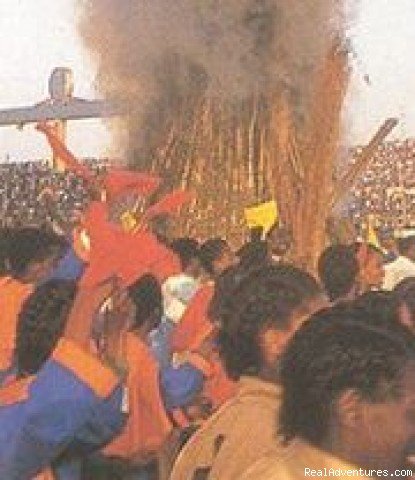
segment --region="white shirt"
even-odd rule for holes
[[[400,255],[397,259],[389,264],[385,265],[385,274],[383,288],[386,290],[393,290],[397,284],[399,284],[403,280],[409,277],[415,277],[415,263],[408,258]]]

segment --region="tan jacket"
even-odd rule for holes
[[[280,404],[281,390],[279,386],[250,377],[244,377],[240,380],[236,396],[221,407],[188,442],[177,459],[170,480],[193,480],[197,478],[204,478],[210,480],[239,480],[242,473],[260,458],[276,444],[277,417]]]
[[[298,441],[284,449],[278,448],[273,452],[268,454],[258,461],[242,475],[239,480],[303,480],[312,479],[316,480],[320,478],[343,480],[349,479],[358,480],[370,480],[370,471],[351,465],[340,459],[300,441]]]

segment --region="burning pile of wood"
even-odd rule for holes
[[[244,207],[273,198],[277,200],[280,212],[280,222],[292,230],[294,243],[291,253],[293,261],[311,269],[315,268],[317,257],[326,244],[326,225],[334,206],[351,187],[380,144],[396,124],[394,120],[387,121],[362,153],[355,164],[336,181],[335,176],[341,137],[341,112],[349,78],[348,53],[336,43],[328,54],[325,62],[318,73],[307,118],[300,122],[296,122],[288,101],[281,93],[265,97],[253,98],[243,104],[231,105],[212,100],[200,99],[175,119],[167,140],[154,157],[150,168],[166,177],[166,188],[181,186],[196,192],[198,196],[176,224],[175,233],[203,238],[219,235],[225,237],[235,246],[239,246],[247,235],[243,216]]]

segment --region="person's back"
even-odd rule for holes
[[[129,394],[129,418],[121,434],[112,441],[102,452],[107,456],[112,456],[132,460],[138,463],[145,462],[150,459],[154,459],[158,450],[163,444],[173,427],[167,416],[160,393],[158,381],[159,373],[158,365],[149,348],[139,337],[132,332],[127,332],[123,339],[125,356],[128,360],[129,369],[126,383]]]
[[[262,454],[267,451],[270,445],[274,442],[275,434],[275,421],[280,403],[280,388],[275,384],[247,376],[242,378],[239,383],[237,394],[220,408],[193,436],[190,441],[185,447],[174,468],[171,480],[189,480],[195,478],[218,479],[238,479],[240,474]],[[197,477],[205,473],[205,477]]]
[[[408,421],[415,395],[415,384],[413,380],[415,366],[413,334],[396,322],[384,323],[376,320],[376,313],[367,321],[368,312],[363,311],[360,306],[351,304],[337,306],[318,313],[306,322],[289,343],[280,363],[281,383],[283,390],[282,401],[278,419],[279,431],[285,446],[282,450],[276,440],[273,448],[240,476],[240,480],[299,480],[311,476],[329,476],[364,478],[393,475],[394,471],[404,469],[413,450],[414,425]]]
[[[129,417],[123,430],[102,452],[104,457],[103,461],[110,460],[131,463],[131,469],[140,469],[150,462],[155,460],[160,449],[172,430],[172,425],[167,415],[161,396],[159,384],[159,368],[156,360],[147,342],[149,332],[158,326],[162,313],[162,297],[160,285],[152,275],[145,275],[132,285],[129,289],[129,299],[131,311],[131,324],[130,331],[126,332],[121,339],[123,351],[127,369],[127,377],[126,382],[129,394],[128,404],[129,408]]]
[[[88,350],[89,336],[94,312],[113,290],[112,285],[104,285],[93,290],[79,292],[73,305],[77,286],[72,282],[53,280],[40,285],[25,303],[19,316],[16,343],[16,357],[17,373],[16,378],[0,389],[0,478],[17,479],[30,478],[52,465],[61,471],[79,464],[81,454],[99,447],[107,442],[121,429],[125,416],[121,408],[124,392],[117,375]],[[111,345],[118,345],[118,336],[123,320],[115,316]],[[75,476],[65,478],[81,478]]]
[[[353,472],[353,478],[360,480],[371,478],[370,476],[364,475],[359,467],[351,464],[336,457],[313,447],[306,443],[300,441],[296,441],[287,448],[283,449],[276,447],[275,452],[270,452],[253,465],[253,467],[243,474],[239,480],[298,480],[308,476],[324,477],[326,472],[338,479],[345,480],[350,477],[346,472]]]

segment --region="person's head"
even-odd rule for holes
[[[265,229],[261,226],[257,226],[259,227],[254,227],[250,228],[249,233],[249,241],[254,243],[257,242],[261,242],[263,238],[264,230]]]
[[[202,265],[206,272],[213,277],[215,277],[219,275],[234,263],[235,259],[235,255],[226,240],[219,238],[212,238],[203,243],[200,248],[200,257]]]
[[[238,250],[236,254],[239,259],[239,264],[242,268],[247,270],[252,269],[257,269],[261,265],[267,265],[270,261],[270,255],[268,243],[265,241],[251,241],[246,243]]]
[[[12,276],[28,283],[37,283],[47,278],[59,259],[67,249],[67,242],[61,237],[52,232],[29,227],[16,230],[14,230],[11,236],[9,246],[9,255],[10,271]]]
[[[50,356],[64,330],[76,293],[76,282],[61,280],[51,280],[38,287],[25,302],[19,315],[16,333],[16,346],[15,353],[19,377],[37,373]]]
[[[157,328],[160,322],[163,312],[162,294],[160,285],[157,279],[153,276],[148,274],[141,277],[132,285],[128,289],[129,298],[130,298],[134,306],[135,312],[133,323],[130,329],[143,331],[144,335],[154,329]]]
[[[321,255],[318,261],[318,274],[321,282],[330,300],[334,302],[344,298],[351,297],[355,294],[357,278],[359,273],[359,267],[354,250],[351,246],[338,244],[339,245],[332,245],[326,248]]]
[[[385,328],[391,328],[396,329],[397,326],[401,324],[399,304],[398,296],[394,292],[388,291],[369,291],[356,298],[352,305],[356,309],[359,314],[359,318],[372,325]]]
[[[408,277],[400,282],[395,288],[394,292],[398,298],[399,306],[400,319],[401,323],[411,330],[415,334],[415,277]]]
[[[192,277],[197,278],[201,275],[201,264],[199,256],[199,244],[197,240],[186,237],[181,238],[177,238],[172,241],[170,246],[172,250],[176,253],[179,258],[181,263],[182,271]]]
[[[270,230],[267,235],[267,240],[269,244],[271,252],[271,255],[282,257],[286,256],[292,246],[293,242],[293,236],[291,230],[285,226],[281,226],[277,223]]]
[[[337,306],[316,314],[300,328],[289,344],[280,362],[283,397],[279,418],[280,432],[287,440],[297,437],[307,441],[316,447],[326,450],[358,466],[378,469],[403,467],[415,429],[415,353],[412,334],[398,325],[396,329],[375,327],[376,321],[366,322],[355,308]]]
[[[362,292],[380,288],[383,283],[385,273],[384,266],[384,256],[382,251],[374,245],[366,243],[356,243],[354,247],[359,265],[359,280],[360,288]]]
[[[309,314],[321,305],[321,291],[316,281],[308,274],[292,266],[286,265],[272,265],[240,276],[237,268],[226,276],[234,276],[219,284],[220,291],[216,293],[216,308],[210,309],[215,321],[219,326],[218,338],[220,351],[227,373],[231,378],[238,379],[244,375],[263,377],[276,374],[275,362],[293,333]]]
[[[410,236],[403,238],[399,238],[397,244],[398,242],[398,250],[400,255],[408,258],[413,261],[415,261],[415,235],[410,235]]]

